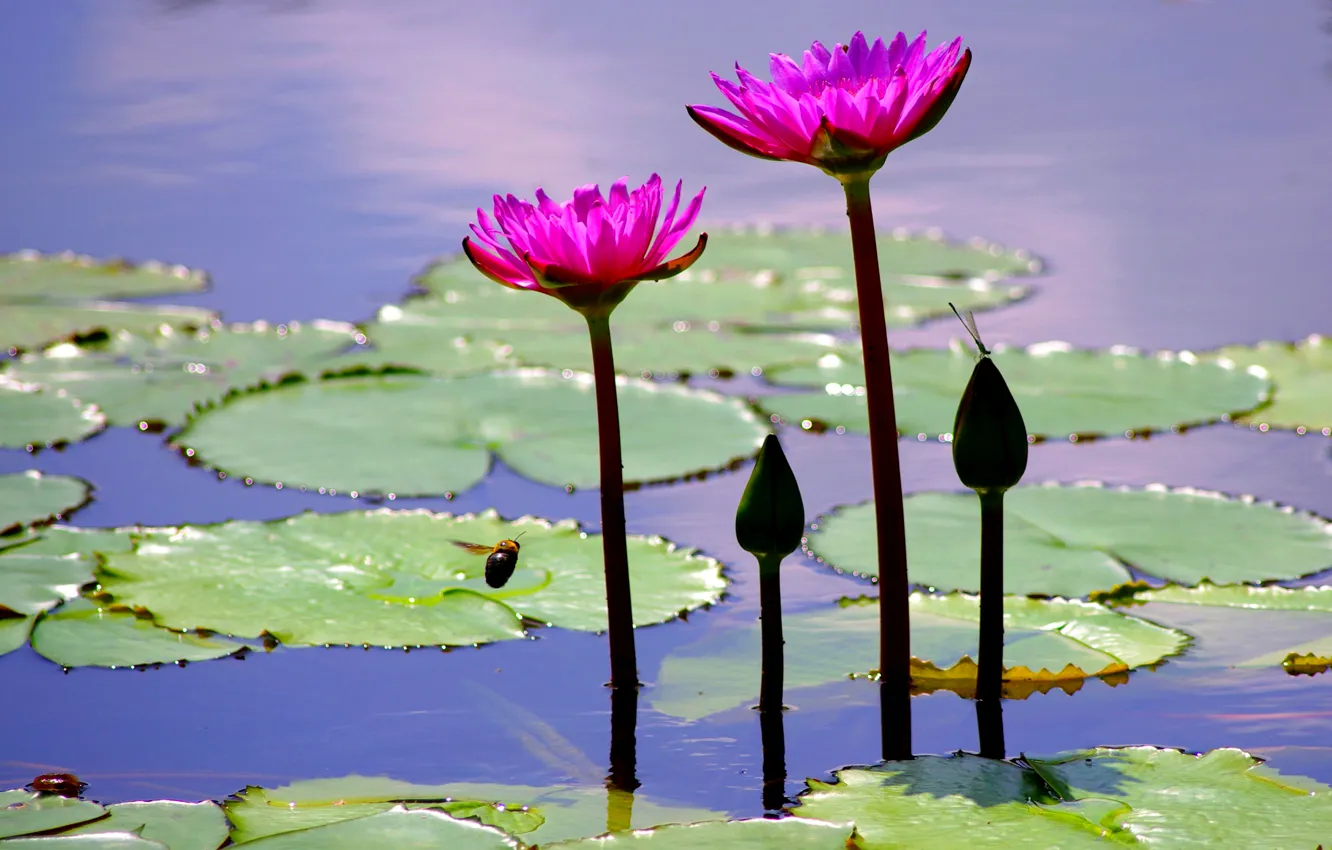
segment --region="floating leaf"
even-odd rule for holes
[[[522,637],[519,615],[565,628],[594,631],[606,629],[601,539],[582,532],[572,520],[554,523],[528,518],[504,523],[492,510],[478,516],[455,516],[419,511],[376,511],[335,514],[308,513],[270,523],[233,521],[216,526],[143,531],[135,553],[107,556],[101,589],[119,604],[151,611],[158,625],[179,629],[199,628],[252,638],[266,633],[285,643],[302,645],[343,644],[394,646],[473,644]],[[725,586],[717,563],[655,538],[634,536],[629,539],[631,571],[635,588],[635,624],[641,626],[670,619],[680,612],[715,602]],[[451,540],[490,542],[523,534],[518,570],[503,589],[491,589],[484,581],[484,559],[450,544]]]
[[[57,391],[47,392],[34,385],[21,383],[0,374],[0,448],[48,447],[54,445],[81,440],[105,428],[106,419],[94,405],[88,405]]]
[[[1061,439],[1073,436],[1139,434],[1208,423],[1257,407],[1268,398],[1270,384],[1261,372],[1218,361],[1200,362],[1190,354],[1164,352],[1149,356],[1126,350],[1095,351],[1075,350],[1063,343],[1045,343],[1022,350],[996,349],[995,360],[1020,407],[1030,434]],[[974,356],[957,343],[947,350],[915,349],[892,354],[892,364],[898,428],[905,435],[950,435],[958,403],[974,366]],[[827,355],[818,365],[773,371],[769,379],[782,386],[818,387],[819,393],[766,395],[758,400],[764,409],[807,428],[836,426],[861,433],[869,432],[862,365],[858,357]]]
[[[31,640],[34,649],[40,654],[65,668],[88,666],[118,667],[207,660],[233,655],[245,648],[243,644],[218,638],[170,631],[128,612],[102,609],[88,599],[78,598],[41,617],[32,633]]]
[[[1073,849],[1149,843],[1171,848],[1252,847],[1311,847],[1332,835],[1332,789],[1307,779],[1282,777],[1242,751],[1222,749],[1201,756],[1147,747],[1119,749],[1100,748],[1043,759],[1027,758],[1027,765],[966,755],[948,757],[928,756],[866,768],[838,770],[835,785],[809,779],[810,791],[801,798],[797,813],[806,817],[855,823],[867,850],[907,847],[1055,847]]]
[[[425,809],[409,810],[399,806],[376,814],[297,831],[284,833],[257,840],[249,845],[255,850],[365,850],[369,848],[448,848],[452,850],[516,850],[519,845],[498,830],[470,821],[455,819],[441,812]]]
[[[1332,382],[1332,342],[1317,334],[1295,343],[1263,341],[1254,346],[1229,346],[1216,351],[1215,358],[1221,361],[1232,362],[1242,368],[1259,368],[1265,371],[1274,383],[1271,404],[1251,413],[1236,417],[1237,423],[1254,425],[1265,430],[1269,428],[1292,429],[1302,433],[1311,431],[1332,434],[1332,400],[1328,390]]]
[[[35,616],[21,617],[4,616],[0,618],[0,657],[25,645],[28,641],[31,630],[35,620]]]
[[[1087,602],[1005,597],[1005,696],[1018,699],[1056,687],[1072,692],[1091,676],[1117,681],[1126,670],[1155,663],[1184,649],[1188,635]],[[669,654],[663,661],[651,699],[655,710],[692,720],[745,704],[757,697],[760,634],[757,622],[742,628],[714,632]],[[829,609],[783,617],[783,631],[786,642],[786,689],[814,687],[869,673],[877,665],[878,601],[861,598]],[[947,688],[969,697],[974,691],[978,612],[978,597],[964,594],[941,596],[915,593],[910,596],[913,689],[922,693]]]
[[[81,479],[60,475],[44,475],[35,469],[18,473],[0,474],[0,535],[19,526],[60,518],[62,514],[71,512],[87,502],[91,494],[91,486]],[[4,580],[0,571],[0,583]]]
[[[0,792],[0,839],[45,832],[104,817],[106,811],[99,805],[89,801],[67,798],[56,795],[30,792],[21,789]]]
[[[1198,630],[1206,648],[1214,648],[1209,660],[1239,667],[1283,666],[1291,674],[1316,672],[1320,658],[1332,655],[1332,617],[1323,616],[1332,612],[1332,586],[1292,588],[1242,585],[1221,586],[1205,583],[1195,588],[1185,588],[1174,585],[1143,591],[1133,597],[1134,603],[1151,603],[1147,616],[1159,616],[1163,606],[1200,606],[1215,613],[1205,617]]]
[[[1157,487],[1138,489],[1053,484],[1013,488],[1005,496],[1005,592],[1079,597],[1114,587],[1132,578],[1128,568],[1164,580],[1195,584],[1205,579],[1226,583],[1267,579],[1289,579],[1312,574],[1332,566],[1332,525],[1318,516],[1248,499],[1234,499],[1203,491]],[[904,500],[912,582],[941,590],[978,590],[979,506],[973,493],[913,493]],[[807,535],[807,546],[814,555],[838,569],[868,576],[878,575],[872,502],[836,510]]]
[[[215,318],[213,312],[196,308],[127,304],[93,299],[140,297],[199,291],[207,286],[206,275],[181,267],[149,262],[136,266],[120,260],[99,261],[70,253],[46,256],[30,250],[0,257],[0,348],[31,348],[44,343],[90,333],[97,330],[147,332],[163,326],[177,327],[206,325]]]
[[[142,838],[131,833],[118,832],[86,835],[61,835],[45,837],[33,837],[13,839],[6,841],[6,850],[170,850],[164,844]]]
[[[848,330],[858,321],[849,239],[844,232],[715,233],[703,258],[689,271],[668,281],[640,283],[612,319],[617,369],[634,374],[737,373],[815,360],[829,351],[830,339],[790,335],[799,331]],[[384,308],[366,330],[379,352],[392,362],[453,374],[496,365],[532,365],[586,371],[592,368],[585,325],[581,317],[554,299],[495,285],[460,257],[433,265],[416,281],[425,294]],[[948,313],[949,300],[970,309],[997,306],[1025,295],[1023,287],[996,283],[1003,276],[1030,274],[1040,265],[1022,253],[1006,253],[983,244],[967,247],[934,240],[885,235],[879,239],[889,323],[906,326]],[[757,327],[785,335],[745,333]]]
[[[230,473],[264,481],[340,491],[426,495],[465,490],[480,481],[489,469],[492,451],[522,475],[552,485],[596,486],[599,480],[594,389],[590,376],[523,371],[447,379],[405,375],[362,376],[296,384],[239,395],[194,419],[173,441],[195,457]],[[767,430],[740,400],[684,387],[621,378],[617,381],[625,476],[631,482],[667,480],[728,465],[756,451]]]
[[[229,826],[221,807],[211,801],[195,803],[168,801],[116,803],[106,807],[110,817],[66,831],[65,835],[117,832],[132,833],[172,850],[217,850],[228,837]]]
[[[800,818],[783,818],[779,820],[757,819],[667,825],[641,831],[620,833],[546,845],[546,850],[594,850],[598,848],[645,847],[661,850],[676,848],[683,850],[807,850],[860,850],[863,845],[857,841],[854,827]]]
[[[429,786],[412,784],[383,777],[350,776],[333,779],[308,780],[274,789],[250,787],[225,804],[227,815],[235,826],[231,839],[239,845],[267,836],[376,815],[397,806],[437,809],[458,818],[471,818],[509,833],[531,846],[546,846],[547,842],[596,835],[605,830],[608,792],[604,787],[552,786],[540,787],[472,783]],[[660,804],[640,793],[634,796],[633,828],[641,828],[659,823],[720,817],[720,813]]]
[[[129,551],[129,530],[81,530],[64,527],[51,527],[42,530],[40,537],[28,538],[19,545],[0,550],[0,609],[22,615],[36,614],[78,596],[82,586],[93,581],[93,572],[96,566],[95,552]],[[0,653],[14,649],[18,645],[6,647],[6,641],[0,638]]]
[[[96,345],[58,344],[39,354],[27,354],[9,368],[9,375],[97,404],[113,426],[134,426],[142,422],[171,426],[181,425],[196,406],[223,397],[230,389],[276,382],[285,375],[338,369],[343,363],[335,356],[345,349],[355,349],[364,338],[350,325],[332,322],[274,324],[262,323],[207,327],[188,333],[167,327],[145,336],[121,332]]]

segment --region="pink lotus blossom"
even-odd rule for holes
[[[771,83],[761,81],[737,64],[738,86],[712,73],[714,82],[740,114],[705,105],[688,106],[689,115],[702,127],[730,147],[761,158],[802,162],[815,165],[835,176],[869,174],[880,167],[889,152],[933,128],[948,109],[961,86],[971,61],[970,48],[960,53],[960,37],[926,54],[925,31],[910,43],[900,31],[888,46],[879,38],[870,46],[861,32],[856,32],[847,46],[838,44],[831,52],[816,40],[799,65],[786,54],[770,54]]]
[[[665,279],[678,274],[694,263],[706,248],[707,234],[701,234],[695,248],[674,260],[665,259],[697,219],[705,189],[698,192],[677,220],[682,183],[678,183],[659,231],[657,225],[661,209],[662,183],[656,173],[642,186],[629,192],[625,177],[613,184],[606,199],[595,184],[577,188],[570,203],[556,203],[538,188],[535,205],[511,195],[494,195],[494,222],[482,209],[477,209],[478,223],[470,225],[477,241],[463,239],[463,250],[477,269],[494,281],[514,288],[534,290],[556,297],[580,312],[610,312],[638,281]]]

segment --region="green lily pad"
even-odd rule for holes
[[[35,616],[17,617],[4,616],[0,618],[0,657],[23,646],[28,642],[32,627],[35,621]]]
[[[130,304],[96,299],[141,297],[200,291],[207,286],[207,277],[200,272],[153,262],[135,266],[120,260],[100,261],[70,253],[49,256],[27,251],[0,257],[0,348],[25,349],[99,330],[149,332],[161,327],[205,326],[215,319],[213,312],[196,308]]]
[[[1297,578],[1332,567],[1332,526],[1320,517],[1267,503],[1192,490],[1109,488],[1086,484],[1015,487],[1005,495],[1005,592],[1080,597],[1130,581],[1129,566],[1143,574],[1188,585],[1207,579],[1220,583]],[[913,493],[904,499],[911,581],[938,590],[979,589],[979,505],[974,493]],[[807,547],[816,558],[840,570],[868,576],[877,576],[873,502],[835,510],[807,535]]]
[[[32,646],[38,653],[65,668],[92,666],[115,668],[120,667],[208,660],[233,655],[245,648],[244,644],[218,638],[171,631],[129,612],[103,609],[89,599],[78,598],[41,617],[31,635]]]
[[[779,820],[757,819],[667,825],[647,830],[613,834],[547,845],[547,850],[593,850],[597,848],[648,847],[664,850],[679,848],[683,850],[817,850],[858,850],[862,847],[853,827],[801,818],[784,818]]]
[[[0,792],[0,839],[46,832],[104,817],[107,812],[99,805],[89,801],[67,798],[56,795],[30,792],[21,789]]]
[[[528,517],[505,523],[493,512],[461,516],[415,511],[378,510],[337,514],[308,513],[270,523],[238,521],[215,526],[144,530],[134,554],[108,554],[100,579],[102,591],[121,605],[151,611],[158,625],[185,630],[198,628],[251,638],[266,634],[294,645],[353,644],[396,646],[472,644],[523,637],[520,616],[566,628],[598,632],[606,628],[601,540],[568,521],[552,523]],[[652,537],[632,536],[629,546],[636,626],[656,623],[717,600],[724,586],[718,563]],[[522,534],[518,569],[504,589],[488,588],[483,577],[485,558],[450,544],[451,539],[488,544]]]
[[[1199,362],[1192,354],[1164,352],[1149,356],[1128,350],[1078,351],[1062,343],[1046,343],[1019,350],[996,349],[995,360],[1021,409],[1030,434],[1059,439],[1099,435],[1137,435],[1216,422],[1258,407],[1269,398],[1270,383],[1261,370],[1242,369],[1226,361]],[[892,364],[898,429],[901,434],[950,437],[956,410],[975,363],[975,355],[956,341],[948,350],[916,349],[893,353]],[[766,410],[810,430],[836,426],[860,433],[869,432],[862,363],[856,356],[826,355],[818,365],[773,371],[769,378],[781,386],[819,388],[817,393],[762,395],[757,402]]]
[[[411,810],[395,807],[384,812],[294,832],[284,833],[257,840],[250,845],[255,850],[363,850],[374,847],[393,848],[397,850],[433,850],[438,847],[453,850],[516,850],[519,845],[500,831],[471,821],[455,819],[441,812],[425,809]]]
[[[1216,351],[1213,358],[1233,363],[1242,368],[1260,368],[1268,374],[1275,385],[1270,404],[1252,412],[1235,418],[1236,423],[1253,425],[1263,430],[1274,428],[1295,430],[1299,433],[1320,432],[1324,435],[1332,435],[1332,403],[1327,389],[1332,385],[1332,342],[1320,335],[1313,335],[1295,343],[1265,341],[1253,346],[1229,346]]]
[[[6,850],[77,850],[170,850],[167,845],[124,832],[81,835],[65,835],[19,838],[6,841]]]
[[[86,530],[57,526],[43,529],[40,536],[26,539],[22,543],[0,551],[0,609],[21,615],[34,615],[78,596],[81,588],[93,580],[97,552],[130,551],[129,529]],[[16,648],[0,638],[0,654]]]
[[[849,237],[844,232],[714,232],[702,260],[684,274],[666,281],[640,283],[612,319],[617,370],[634,374],[741,373],[816,360],[830,349],[830,339],[793,335],[800,331],[852,330],[858,321]],[[464,257],[457,257],[431,266],[417,281],[424,294],[384,308],[365,330],[380,353],[390,361],[450,375],[503,365],[543,366],[587,372],[591,364],[583,318],[555,299],[499,286],[480,275]],[[1038,272],[1040,263],[1022,252],[1007,252],[981,242],[966,246],[901,234],[881,236],[879,246],[889,324],[903,327],[950,313],[948,301],[966,310],[998,306],[1026,295],[1022,286],[999,283],[1000,278]],[[745,333],[759,328],[773,333]]]
[[[169,801],[115,803],[106,807],[110,817],[66,831],[65,835],[86,834],[90,835],[112,832],[131,833],[164,846],[169,850],[217,850],[228,837],[229,825],[221,807],[211,801],[192,803]]]
[[[1074,691],[1090,676],[1115,680],[1128,670],[1154,664],[1183,650],[1189,639],[1186,634],[1117,612],[1096,603],[1005,597],[1005,696],[1020,698],[1056,687]],[[754,702],[757,697],[761,630],[755,622],[740,629],[717,630],[673,651],[663,661],[651,697],[654,710],[692,720]],[[876,599],[846,600],[837,607],[784,617],[785,683],[790,702],[799,702],[791,691],[868,675],[878,664],[879,611]],[[914,593],[910,596],[913,655],[913,686],[918,693],[947,689],[968,696],[974,692],[978,610],[977,597],[965,594],[933,595]]]
[[[796,811],[802,816],[833,821],[854,821],[867,850],[907,847],[1027,847],[1092,848],[1146,844],[1175,848],[1312,848],[1332,834],[1332,789],[1306,779],[1283,777],[1240,750],[1222,749],[1200,756],[1149,747],[1119,749],[1099,748],[1020,764],[965,755],[950,757],[924,756],[913,760],[838,771],[835,785],[813,780]]]
[[[1288,588],[1278,586],[1218,585],[1204,583],[1193,589],[1171,584],[1161,588],[1139,590],[1130,600],[1133,605],[1146,603],[1145,616],[1180,622],[1200,640],[1206,663],[1248,668],[1281,666],[1293,674],[1319,672],[1327,667],[1326,659],[1332,656],[1332,609],[1332,586]]]
[[[43,391],[37,386],[16,381],[0,374],[0,448],[38,448],[79,441],[103,429],[106,423],[105,416],[93,405],[87,405],[59,391]]]
[[[97,404],[113,426],[135,426],[142,422],[166,426],[180,425],[197,406],[223,397],[231,389],[277,382],[286,375],[337,369],[343,362],[336,356],[345,349],[354,349],[366,339],[350,325],[332,322],[273,324],[263,323],[210,326],[188,333],[165,327],[151,334],[137,335],[122,331],[95,345],[58,344],[39,354],[27,354],[9,368],[11,376]]]
[[[20,526],[57,519],[85,504],[91,496],[91,486],[81,479],[60,475],[44,475],[35,469],[18,473],[0,474],[0,534]],[[0,571],[0,584],[5,580]]]
[[[595,835],[605,831],[608,793],[605,787],[553,786],[539,787],[474,783],[435,785],[417,785],[383,777],[348,776],[339,778],[302,781],[275,789],[249,788],[224,804],[228,816],[235,827],[231,840],[241,845],[269,836],[372,816],[388,811],[395,806],[436,809],[458,818],[469,818],[507,832],[531,846],[546,846],[548,842]],[[632,828],[641,828],[659,823],[720,817],[720,813],[661,804],[640,793],[633,800]]]
[[[537,481],[561,486],[596,487],[599,479],[594,385],[588,375],[524,371],[445,379],[408,375],[359,376],[295,384],[238,395],[193,419],[173,441],[191,456],[234,475],[353,494],[377,491],[399,495],[428,495],[465,490],[480,481],[489,469],[492,451],[518,472]],[[754,453],[768,430],[742,401],[699,390],[624,378],[617,380],[625,475],[629,483],[676,479],[697,472],[721,468]]]

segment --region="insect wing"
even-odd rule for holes
[[[982,341],[975,319],[974,314],[971,310],[967,310],[964,314],[959,312],[955,306],[950,301],[949,305],[975,343],[980,353],[984,357],[991,354]]]
[[[455,540],[450,541],[454,545],[467,551],[474,554],[488,554],[494,551],[494,545],[488,545],[478,544]]]

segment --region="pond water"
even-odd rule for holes
[[[854,30],[962,33],[977,58],[958,102],[928,138],[893,154],[874,186],[879,227],[933,228],[1029,248],[1049,263],[1030,299],[980,317],[988,341],[1199,350],[1329,331],[1332,202],[1332,5],[1320,2],[985,2],[835,3],[722,4],[680,0],[664,8],[621,2],[362,3],[351,0],[8,1],[0,15],[0,247],[162,259],[210,271],[212,291],[167,300],[216,308],[229,320],[364,319],[403,294],[428,258],[455,250],[475,209],[496,192],[564,194],[576,184],[658,173],[708,187],[703,222],[839,223],[842,193],[817,170],[741,158],[696,129],[682,105],[718,100],[706,72],[765,67],[766,52],[846,39]],[[604,637],[550,630],[535,639],[449,653],[295,649],[141,672],[58,668],[26,648],[0,659],[6,701],[0,787],[14,787],[52,767],[77,771],[98,800],[220,798],[244,786],[361,772],[414,781],[599,782],[606,772],[609,708]],[[1278,669],[1218,672],[1203,662],[1224,636],[1199,621],[1196,651],[1112,688],[1093,680],[1072,697],[1058,692],[1004,705],[1009,752],[1047,752],[1105,744],[1246,748],[1284,770],[1332,782],[1332,675],[1293,679]],[[1329,440],[1219,426],[1148,440],[1036,446],[1025,479],[1187,486],[1260,496],[1332,517]],[[356,500],[249,486],[186,465],[155,435],[113,429],[61,452],[0,452],[0,473],[31,468],[83,477],[97,485],[96,499],[73,518],[76,525],[172,524],[356,509]],[[630,532],[658,533],[723,560],[732,584],[722,605],[638,634],[641,673],[649,684],[669,650],[757,616],[754,562],[735,545],[731,518],[748,470],[627,495]],[[762,812],[758,714],[743,710],[688,724],[644,708],[638,724],[638,775],[648,796],[749,815]],[[878,758],[876,689],[862,681],[826,687],[785,715],[789,782]],[[811,516],[870,497],[866,439],[781,431]],[[498,465],[484,483],[452,500],[400,500],[396,506],[572,517],[597,528],[598,495],[539,486]],[[974,705],[946,693],[914,699],[916,751],[976,750]],[[793,555],[784,581],[790,611],[872,589]],[[913,490],[957,487],[947,447],[903,442],[904,483]],[[938,344],[959,333],[950,321],[892,334],[895,346]]]

